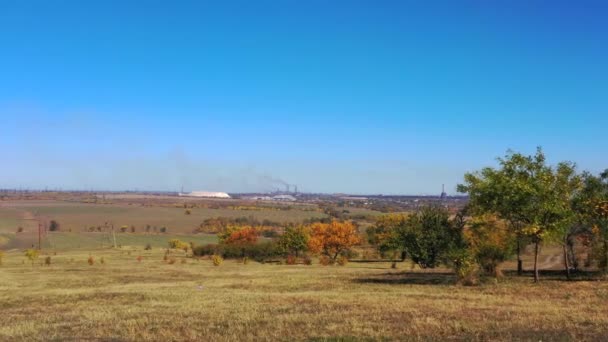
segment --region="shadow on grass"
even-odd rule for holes
[[[539,270],[539,276],[541,281],[587,281],[600,280],[602,276],[601,272],[597,271],[593,271],[573,270],[570,273],[570,280],[567,279],[565,270]],[[534,279],[534,274],[533,270],[525,270],[519,277],[516,270],[504,270],[503,272],[505,276],[509,277],[520,278],[527,278]]]
[[[442,272],[432,271],[426,272],[422,271],[412,272],[404,271],[406,272],[389,272],[369,277],[353,279],[353,282],[367,284],[410,285],[452,285],[456,283],[456,277],[454,273],[450,272]],[[567,280],[564,271],[552,270],[540,271],[540,281],[566,282],[587,281],[601,280],[601,273],[597,271],[571,271],[571,280]],[[516,271],[507,270],[503,272],[507,278],[533,281],[533,271],[525,271],[522,276],[518,276]]]
[[[361,278],[355,279],[354,282],[359,283],[381,284],[398,285],[408,284],[415,285],[453,285],[456,280],[455,274],[451,272],[409,272],[390,272],[371,277]]]

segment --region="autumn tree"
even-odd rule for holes
[[[553,240],[562,242],[566,232],[575,217],[570,203],[580,188],[580,177],[576,174],[575,165],[569,162],[561,162],[554,167],[547,165],[545,155],[539,147],[536,154],[531,156],[510,152],[503,158],[498,158],[500,169],[485,168],[478,172],[465,174],[465,184],[458,185],[458,190],[469,194],[471,208],[478,213],[487,213],[494,214],[509,222],[516,235],[527,237],[535,244],[534,273],[535,282],[539,281],[538,264],[539,249],[542,241]]]
[[[502,275],[498,267],[499,264],[507,260],[511,257],[514,251],[515,233],[507,227],[507,223],[493,215],[484,215],[473,217],[468,221],[463,233],[470,250],[473,256],[485,274],[498,277]]]
[[[340,254],[359,244],[361,240],[356,227],[351,221],[340,222],[335,220],[329,223],[313,223],[310,228],[311,235],[308,241],[308,246],[311,251],[315,253],[319,253],[330,258],[334,263]]]
[[[402,261],[405,257],[405,253],[403,244],[399,240],[397,233],[399,228],[405,225],[408,217],[403,214],[386,214],[378,217],[374,225],[367,229],[367,234],[368,242],[377,248],[380,253],[384,254],[388,252],[402,252]]]
[[[573,207],[577,215],[579,225],[587,228],[589,233],[592,234],[595,243],[600,245],[602,253],[601,259],[599,263],[604,274],[608,274],[608,169],[597,176],[593,175],[587,172],[583,173],[583,187],[573,201]]]
[[[257,242],[258,237],[258,233],[254,227],[248,226],[228,226],[221,231],[217,235],[220,243],[232,244],[253,243]]]
[[[279,237],[278,242],[279,247],[288,254],[292,254],[298,257],[299,253],[307,250],[310,234],[307,228],[303,226],[296,226],[292,227],[287,227],[284,233]]]

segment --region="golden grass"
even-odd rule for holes
[[[87,264],[88,252],[68,252],[51,255],[53,264],[49,266],[32,266],[17,252],[6,253],[0,272],[0,306],[3,323],[0,327],[0,340],[69,340],[98,339],[124,341],[155,340],[248,341],[337,340],[598,340],[608,337],[608,282],[580,281],[570,282],[549,280],[535,286],[529,278],[512,278],[496,283],[490,282],[478,287],[453,286],[451,276],[442,270],[431,272],[412,271],[402,263],[398,269],[390,269],[390,263],[350,263],[345,267],[271,265],[252,262],[245,266],[228,259],[219,267],[213,266],[210,260],[188,260],[170,265],[162,262],[163,250],[125,250],[97,250],[90,253],[97,261],[92,267]],[[103,255],[106,264],[97,263]],[[135,259],[140,255],[144,258],[140,263]],[[178,259],[184,255],[176,253]]]

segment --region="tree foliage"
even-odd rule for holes
[[[528,237],[536,244],[535,253],[535,280],[538,281],[538,255],[539,245],[542,241],[551,240],[562,241],[574,218],[571,202],[581,186],[581,181],[576,172],[575,165],[570,162],[560,162],[554,167],[547,165],[545,155],[539,147],[535,155],[531,156],[510,152],[503,158],[498,158],[499,168],[485,168],[478,172],[465,174],[465,183],[458,186],[458,190],[469,194],[471,208],[473,212],[494,214],[510,223],[514,232]]]
[[[292,254],[297,257],[300,252],[305,252],[308,248],[308,244],[310,236],[310,232],[306,227],[302,226],[297,226],[295,227],[287,227],[283,233],[278,240],[278,244],[283,251],[288,254]]]
[[[218,235],[220,242],[227,244],[243,245],[250,244],[255,244],[258,239],[258,233],[256,229],[250,226],[246,226],[240,227],[230,226]]]
[[[335,261],[340,254],[347,251],[352,247],[359,244],[361,240],[355,225],[351,221],[340,222],[335,220],[330,223],[315,223],[310,226],[311,235],[308,241],[308,246],[311,251],[315,253],[319,253],[328,257]]]
[[[415,213],[411,215],[405,220],[396,220],[397,225],[395,231],[396,243],[400,244],[414,262],[422,268],[433,268],[442,263],[450,260],[449,253],[456,249],[464,247],[461,232],[462,227],[456,219],[450,220],[448,211],[444,208],[437,206],[425,206]]]
[[[485,274],[495,276],[502,275],[498,269],[498,265],[506,260],[514,254],[515,233],[509,229],[506,223],[495,216],[486,214],[484,215],[473,217],[467,224],[464,231],[464,236],[473,256]]]

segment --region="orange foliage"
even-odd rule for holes
[[[333,221],[330,223],[315,223],[310,226],[311,236],[308,242],[310,250],[315,253],[319,253],[331,257],[334,261],[340,253],[347,250],[353,246],[359,244],[361,240],[356,228],[352,222],[343,222]]]
[[[224,240],[224,243],[229,244],[255,244],[258,239],[258,233],[256,229],[249,226],[247,226],[240,229],[231,232],[229,236]]]

